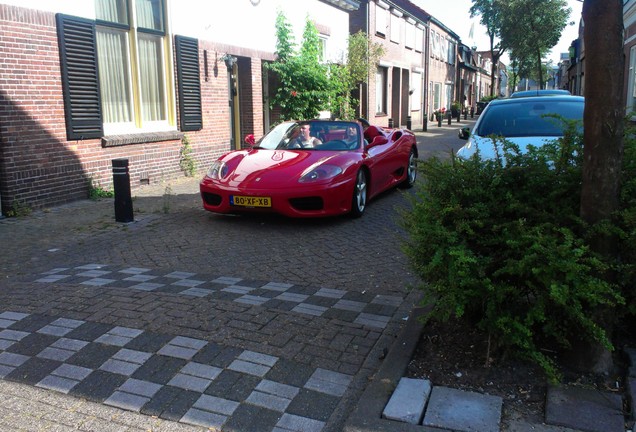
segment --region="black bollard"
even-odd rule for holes
[[[427,132],[428,128],[427,122],[428,124],[428,120],[426,116],[426,114],[423,121],[423,131],[426,132]]]
[[[394,127],[394,125],[393,118],[389,118],[388,121],[388,128],[390,128],[390,129]]]
[[[412,126],[412,120],[411,116],[407,116],[406,127],[409,130],[411,130]]]
[[[134,220],[132,201],[130,187],[130,179],[128,165],[128,159],[124,158],[112,159],[113,182],[114,194],[115,218],[117,222],[133,222]]]
[[[451,125],[452,121],[452,116],[450,112],[447,117],[447,124],[450,125]]]
[[[463,113],[464,115],[464,120],[468,120],[467,119],[468,112],[466,108]]]

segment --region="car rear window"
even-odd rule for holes
[[[584,104],[582,100],[554,100],[546,97],[544,101],[521,101],[517,103],[491,104],[484,113],[477,132],[479,136],[497,135],[507,137],[530,137],[534,136],[549,137],[558,137],[563,135],[563,123],[559,120],[548,115],[556,115],[571,120],[583,120]]]

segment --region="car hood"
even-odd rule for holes
[[[298,179],[304,174],[313,168],[326,164],[338,166],[345,172],[348,167],[355,163],[355,152],[341,152],[294,150],[282,150],[252,149],[230,153],[220,158],[227,165],[227,174],[218,182],[235,187],[272,188],[290,187],[298,184]]]
[[[495,159],[495,147],[491,138],[472,135],[466,144],[457,151],[457,156],[467,159],[473,156],[479,148],[480,155],[482,159]],[[506,140],[517,145],[522,153],[526,152],[529,145],[540,147],[549,142],[559,139],[561,137],[553,137],[538,136],[534,137],[507,137]]]

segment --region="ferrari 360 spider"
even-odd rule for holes
[[[229,152],[214,162],[199,185],[205,209],[216,213],[273,212],[292,217],[318,217],[349,213],[356,218],[362,215],[369,199],[394,186],[412,187],[416,179],[416,160],[418,153],[414,133],[405,129],[385,129],[375,126],[363,127],[359,122],[313,120],[297,122],[283,122],[275,127],[257,142],[251,137],[245,141],[251,144],[249,148]]]

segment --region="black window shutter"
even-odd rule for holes
[[[202,115],[199,58],[198,39],[181,36],[175,36],[178,89],[179,95],[180,129],[183,131],[197,131],[202,129]]]
[[[94,21],[61,14],[56,15],[63,90],[67,133],[67,140],[98,138],[103,136],[103,124],[98,73],[97,52]]]

